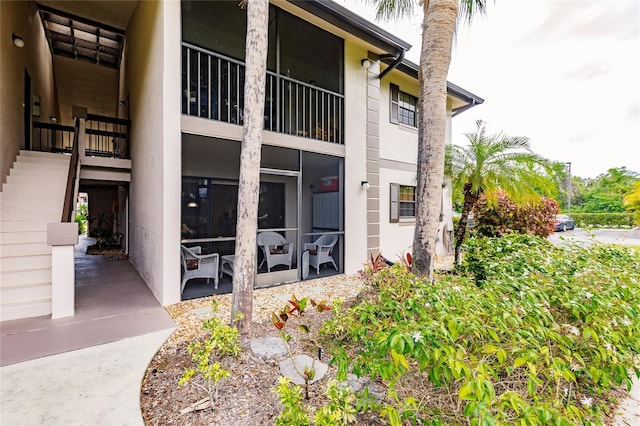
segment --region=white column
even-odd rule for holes
[[[78,243],[78,224],[74,222],[69,223],[49,223],[47,226],[47,244],[52,246],[52,319],[73,316],[75,312],[75,280],[74,257],[74,245]]]

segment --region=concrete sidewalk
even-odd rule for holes
[[[174,329],[168,329],[101,345],[36,359],[7,366],[0,368],[1,386],[0,411],[0,425],[23,425],[143,425],[140,403],[140,386],[147,367],[156,352]]]

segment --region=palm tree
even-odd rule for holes
[[[433,276],[436,242],[440,214],[444,173],[446,110],[446,80],[451,59],[452,42],[459,16],[470,22],[475,12],[485,12],[485,0],[419,0],[423,10],[423,28],[419,75],[419,97],[420,113],[418,119],[418,154],[416,200],[416,220],[413,243],[413,270],[416,274],[426,276],[430,281]],[[377,6],[377,18],[396,18],[402,16],[410,16],[417,0],[367,0]]]
[[[485,123],[478,119],[476,132],[465,134],[471,145],[463,147],[455,145],[447,147],[445,166],[445,174],[451,181],[454,192],[463,193],[463,205],[460,221],[455,231],[455,261],[459,264],[461,246],[465,236],[469,214],[482,194],[492,194],[498,189],[505,191],[515,202],[535,199],[539,197],[538,190],[547,194],[553,190],[555,184],[550,176],[553,164],[531,151],[528,138],[524,137],[512,137],[500,133],[487,136]]]
[[[235,255],[233,279],[232,315],[231,321],[241,333],[247,333],[250,329],[252,318],[252,301],[255,272],[257,221],[262,133],[265,92],[266,64],[268,41],[268,16],[269,4],[268,0],[245,0],[240,4],[247,7],[246,62],[244,96],[244,118],[239,177]]]

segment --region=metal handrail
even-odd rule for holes
[[[61,222],[72,222],[72,213],[74,209],[74,200],[75,184],[77,176],[77,170],[79,155],[79,145],[80,123],[80,118],[76,118],[74,130],[74,136],[67,182],[63,207]]]

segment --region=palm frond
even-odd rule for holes
[[[459,6],[458,21],[463,21],[470,24],[475,16],[482,15],[486,13],[486,0],[460,0]]]
[[[552,194],[554,186],[552,176],[553,164],[544,158],[532,152],[528,138],[520,136],[513,137],[500,133],[488,135],[485,123],[479,119],[476,123],[476,131],[466,134],[471,145],[465,147],[453,146],[447,149],[446,162],[446,169],[447,175],[452,183],[454,193],[461,192],[466,184],[470,185],[471,192],[477,196],[494,192],[500,189],[506,192],[517,202],[527,202],[534,201],[541,195]]]
[[[376,20],[397,20],[404,17],[411,17],[413,14],[417,1],[418,0],[365,0],[366,2],[375,6],[376,8]]]

